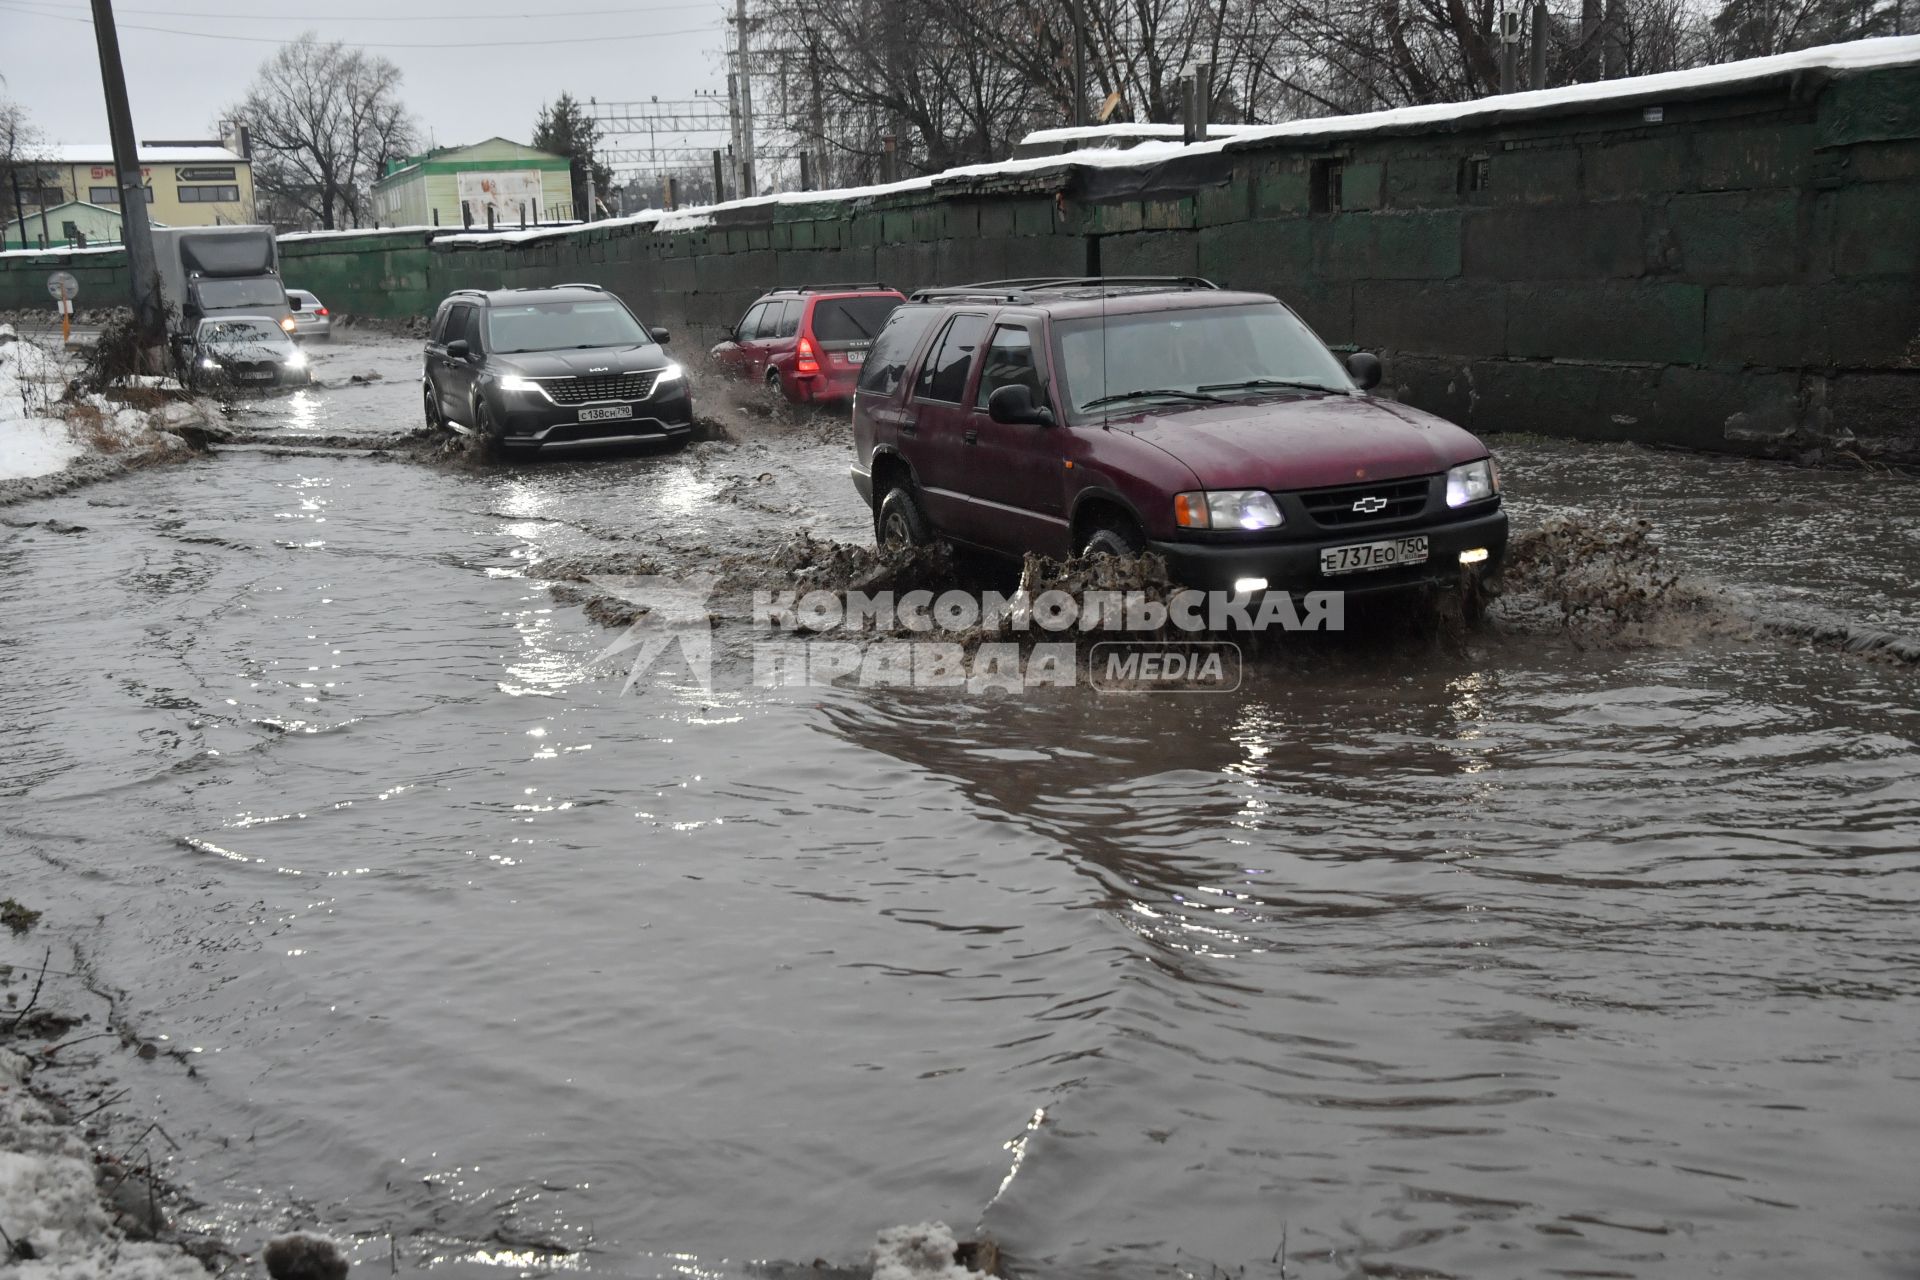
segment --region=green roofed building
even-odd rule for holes
[[[0,246],[9,249],[62,248],[111,245],[121,243],[122,219],[119,210],[82,201],[68,201],[26,214],[25,219],[13,218],[0,227]],[[155,221],[154,226],[166,225]]]
[[[432,225],[485,227],[489,207],[499,228],[574,218],[569,159],[498,137],[470,146],[441,148],[392,162],[372,190],[374,216],[385,226]]]

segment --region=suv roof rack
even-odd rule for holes
[[[857,282],[820,283],[778,287],[768,292],[772,294],[806,294],[826,292],[861,291],[896,291],[889,285],[880,281],[864,281]]]
[[[602,292],[608,292],[605,288],[599,284],[587,282],[568,282],[549,286],[528,286],[526,291],[541,291],[555,289],[567,289],[572,288],[587,289]]]
[[[1032,302],[1037,294],[1071,289],[1188,290],[1216,290],[1220,287],[1210,280],[1195,276],[1142,276],[1028,277],[917,290],[912,296],[912,301],[928,301],[939,299],[975,298],[1018,303]]]

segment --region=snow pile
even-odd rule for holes
[[[977,1275],[956,1261],[957,1242],[950,1228],[944,1222],[928,1222],[912,1226],[898,1226],[881,1230],[870,1253],[873,1280],[977,1280]]]
[[[33,343],[18,340],[12,327],[0,324],[0,480],[44,476],[62,470],[80,456],[83,447],[71,437],[65,422],[54,413],[54,401],[64,391],[65,381],[58,357]]]
[[[96,1182],[90,1152],[70,1124],[63,1124],[26,1088],[31,1064],[22,1055],[0,1048],[0,1222],[14,1246],[14,1262],[7,1273],[19,1280],[204,1280],[206,1272],[198,1261],[175,1247],[127,1240],[112,1224]]]

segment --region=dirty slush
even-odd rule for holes
[[[603,652],[632,616],[594,583],[605,575],[718,572],[736,592],[910,586],[939,565],[887,562],[847,484],[844,425],[729,410],[685,453],[539,465],[482,463],[413,437],[417,345],[363,335],[319,357],[322,388],[231,407],[218,452],[9,507],[0,537],[0,812],[9,918],[4,1122],[70,1166],[0,1155],[0,1178],[48,1178],[43,1232],[92,1230],[124,1266],[157,1234],[241,1275],[268,1236],[303,1228],[333,1236],[357,1267],[655,1275],[828,1274],[860,1265],[879,1231],[902,1258],[994,1240],[1009,1269],[1036,1276],[1912,1275],[1916,1265],[1914,837],[1920,814],[1913,635],[1920,634],[1912,481],[1583,445],[1496,440],[1516,524],[1506,593],[1478,631],[1374,623],[1263,650],[1233,694],[1109,699],[1081,687],[983,700],[929,690],[756,688],[745,613],[718,613],[710,689],[669,661],[636,682]]]

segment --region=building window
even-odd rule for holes
[[[57,186],[50,186],[41,188],[25,188],[22,192],[22,202],[26,205],[42,208],[51,208],[67,202],[67,197],[63,189]]]
[[[120,190],[114,186],[95,186],[89,188],[88,202],[98,205],[116,205],[120,203]],[[153,204],[154,194],[152,187],[142,187],[146,204]]]
[[[240,199],[238,186],[197,185],[177,187],[179,203],[237,203]]]
[[[1318,214],[1334,212],[1342,208],[1343,161],[1338,158],[1322,158],[1311,161],[1309,201],[1310,212]]]
[[[1486,192],[1490,186],[1490,157],[1483,156],[1470,156],[1462,160],[1460,169],[1459,190],[1461,195],[1468,196]]]

